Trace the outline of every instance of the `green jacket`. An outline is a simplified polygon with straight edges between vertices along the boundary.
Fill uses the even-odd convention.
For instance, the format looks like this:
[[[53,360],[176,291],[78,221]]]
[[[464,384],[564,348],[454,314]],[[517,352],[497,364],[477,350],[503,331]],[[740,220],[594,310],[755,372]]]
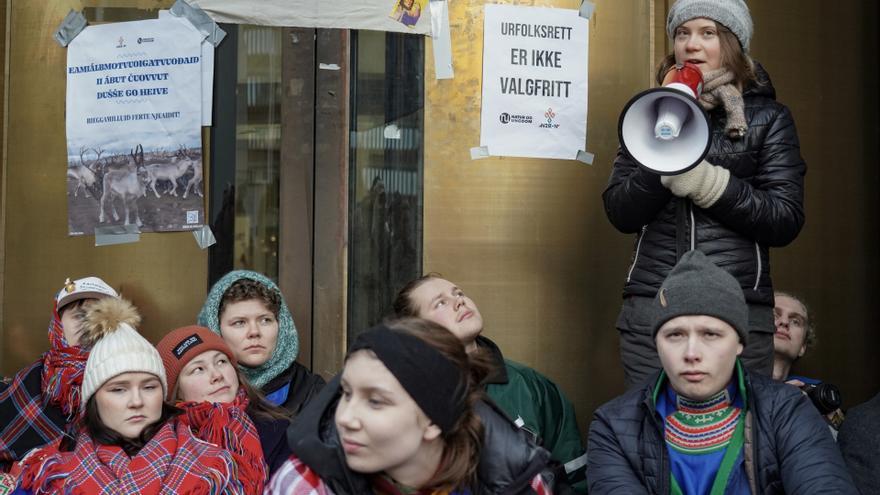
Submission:
[[[548,378],[528,366],[505,359],[496,344],[487,338],[481,336],[477,338],[477,345],[489,351],[498,366],[496,374],[488,379],[487,394],[517,425],[530,431],[538,438],[542,446],[549,450],[553,459],[565,465],[573,461],[578,464],[577,460],[585,453],[573,406],[557,385]],[[576,491],[586,493],[586,485],[583,481],[586,466],[582,465],[574,469],[567,470],[569,479]]]

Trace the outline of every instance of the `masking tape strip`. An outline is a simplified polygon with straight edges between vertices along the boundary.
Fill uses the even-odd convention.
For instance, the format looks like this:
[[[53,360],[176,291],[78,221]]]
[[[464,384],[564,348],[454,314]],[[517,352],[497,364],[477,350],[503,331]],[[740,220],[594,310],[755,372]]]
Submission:
[[[595,156],[594,154],[583,150],[579,150],[576,157],[576,160],[580,161],[588,165],[592,165],[594,160]]]
[[[327,64],[329,63],[319,63],[319,69],[324,70],[331,70],[336,71],[341,70],[341,67],[337,64],[333,63]]]
[[[474,147],[470,149],[471,159],[474,160],[486,158],[490,156],[488,148],[485,145],[480,147]]]
[[[216,47],[226,36],[226,32],[221,29],[201,8],[191,6],[184,0],[177,0],[171,8],[170,11],[173,16],[185,18],[205,36],[207,41]]]
[[[587,453],[585,453],[580,456],[564,464],[564,468],[567,475],[587,465]]]
[[[116,225],[95,227],[95,247],[138,242],[140,239],[140,231],[137,225],[130,224],[124,225]]]
[[[588,0],[584,0],[581,5],[579,12],[579,16],[588,19],[590,19],[595,10],[595,4]]]
[[[199,229],[193,230],[192,233],[197,243],[201,249],[205,249],[209,247],[217,242],[215,237],[212,231],[208,225],[204,225]]]
[[[67,47],[72,40],[87,26],[87,20],[81,12],[70,10],[53,35],[54,39],[63,47]]]
[[[432,41],[436,79],[450,79],[454,78],[452,54],[450,24],[449,23],[448,2],[444,0],[431,0],[429,3],[430,7],[432,28]]]

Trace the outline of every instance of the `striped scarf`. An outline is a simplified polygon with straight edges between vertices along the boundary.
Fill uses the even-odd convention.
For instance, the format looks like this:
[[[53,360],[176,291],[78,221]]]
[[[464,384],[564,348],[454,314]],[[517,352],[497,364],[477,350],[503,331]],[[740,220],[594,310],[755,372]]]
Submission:
[[[677,395],[677,406],[675,411],[666,418],[665,436],[669,446],[678,451],[687,454],[701,454],[723,450],[729,444],[740,418],[742,410],[732,404],[728,390],[724,389],[714,396],[704,401],[693,401]]]
[[[80,411],[80,390],[89,353],[79,346],[69,346],[64,336],[62,324],[56,307],[53,307],[53,316],[48,329],[48,336],[50,344],[50,350],[44,354],[43,359],[42,381],[44,398],[48,404],[59,406],[71,424]]]
[[[36,495],[64,493],[69,494],[155,495],[190,494],[243,494],[234,463],[227,452],[195,438],[187,427],[179,427],[176,418],[167,421],[145,447],[133,457],[129,457],[120,447],[96,444],[84,431],[79,437],[74,452],[58,452],[57,443],[26,459],[20,487]]]
[[[186,413],[180,417],[181,423],[188,426],[196,437],[220,447],[230,452],[238,468],[238,478],[244,489],[244,494],[262,494],[264,485],[268,478],[268,468],[265,461],[257,429],[246,411],[249,401],[243,387],[239,387],[238,393],[233,403],[185,402],[176,405]]]
[[[735,74],[727,68],[720,68],[703,74],[704,85],[700,98],[700,105],[707,110],[715,109],[718,105],[723,105],[727,119],[725,127],[726,134],[733,139],[740,139],[744,137],[748,128],[744,113],[744,101],[741,91],[735,84]]]

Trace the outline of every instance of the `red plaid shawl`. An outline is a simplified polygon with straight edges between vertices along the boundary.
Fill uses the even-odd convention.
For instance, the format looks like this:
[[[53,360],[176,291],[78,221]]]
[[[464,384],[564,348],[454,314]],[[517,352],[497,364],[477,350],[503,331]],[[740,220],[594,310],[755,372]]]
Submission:
[[[52,320],[49,327],[48,334],[50,349],[43,357],[43,364],[42,381],[45,398],[49,404],[59,406],[67,417],[69,422],[73,422],[74,417],[80,413],[80,389],[89,352],[78,346],[69,346],[64,336],[61,321],[56,307],[54,307]]]
[[[184,402],[176,405],[185,411],[185,415],[180,416],[181,423],[188,425],[197,438],[214,444],[230,452],[238,468],[238,478],[244,489],[244,493],[251,495],[262,495],[264,485],[268,478],[268,469],[255,425],[245,411],[249,402],[244,389],[240,387],[234,403]]]
[[[56,443],[27,458],[21,480],[21,488],[32,491],[33,495],[65,493],[69,494],[144,495],[201,494],[244,494],[237,478],[236,467],[229,454],[215,446],[196,439],[187,427],[181,426],[176,417],[167,421],[151,440],[136,456],[129,458],[120,447],[95,444],[85,432],[79,436],[74,452],[58,452]]]
[[[66,431],[75,434],[72,430],[80,407],[79,393],[88,352],[78,347],[70,347],[64,339],[61,321],[55,308],[48,329],[50,348],[39,361],[18,372],[8,386],[0,385],[0,468],[4,468],[23,457],[31,449],[44,446],[59,438]]]

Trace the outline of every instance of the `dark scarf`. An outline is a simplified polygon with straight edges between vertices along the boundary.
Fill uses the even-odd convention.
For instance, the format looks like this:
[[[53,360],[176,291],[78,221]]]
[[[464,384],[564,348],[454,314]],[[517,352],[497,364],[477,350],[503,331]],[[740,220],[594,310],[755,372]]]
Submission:
[[[744,113],[744,103],[741,91],[734,83],[734,73],[726,68],[720,68],[703,74],[703,88],[700,98],[700,105],[707,110],[712,110],[720,104],[724,107],[727,119],[725,131],[729,138],[740,139],[744,137],[747,129]]]
[[[238,468],[238,478],[243,486],[245,494],[262,494],[264,485],[268,478],[268,471],[256,427],[246,412],[249,401],[244,390],[241,386],[234,401],[230,403],[186,402],[176,404],[186,413],[179,418],[181,423],[190,427],[194,435],[198,438],[218,446],[230,452]]]

